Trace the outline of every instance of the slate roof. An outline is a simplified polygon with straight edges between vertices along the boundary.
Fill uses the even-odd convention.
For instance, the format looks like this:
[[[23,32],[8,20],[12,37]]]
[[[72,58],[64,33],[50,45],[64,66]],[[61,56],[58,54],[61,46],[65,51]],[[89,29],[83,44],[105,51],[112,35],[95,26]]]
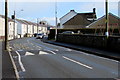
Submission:
[[[8,22],[11,22],[9,21],[14,22],[14,20],[9,18],[8,16]],[[0,15],[0,17],[5,19],[5,16],[4,15]]]
[[[103,16],[96,21],[87,26],[89,28],[105,28],[105,18],[106,16],[105,15]],[[116,28],[117,28],[118,25],[120,28],[120,18],[117,16],[111,13],[108,14],[109,20],[109,25],[117,25],[115,26],[113,27]],[[112,28],[112,27],[111,26],[111,28]]]
[[[93,12],[82,13],[78,13],[73,17],[64,23],[63,25],[87,25],[95,21],[97,17],[96,14],[95,9],[94,7]],[[67,13],[67,14],[62,17],[62,18],[68,14],[70,13]],[[70,10],[72,11],[76,13],[74,10]],[[83,18],[85,22],[82,22]]]

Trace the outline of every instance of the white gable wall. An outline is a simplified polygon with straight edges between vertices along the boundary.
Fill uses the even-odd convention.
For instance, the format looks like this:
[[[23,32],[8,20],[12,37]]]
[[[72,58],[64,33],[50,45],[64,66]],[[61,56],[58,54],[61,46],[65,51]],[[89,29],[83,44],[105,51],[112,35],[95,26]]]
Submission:
[[[8,40],[10,40],[14,38],[14,22],[9,22],[8,25],[9,25],[8,28],[9,26],[8,31]]]
[[[0,17],[0,37],[6,36],[5,35],[5,19]]]
[[[60,19],[60,28],[63,28],[64,27],[63,24],[78,14],[74,11],[70,11],[69,13],[61,18]]]

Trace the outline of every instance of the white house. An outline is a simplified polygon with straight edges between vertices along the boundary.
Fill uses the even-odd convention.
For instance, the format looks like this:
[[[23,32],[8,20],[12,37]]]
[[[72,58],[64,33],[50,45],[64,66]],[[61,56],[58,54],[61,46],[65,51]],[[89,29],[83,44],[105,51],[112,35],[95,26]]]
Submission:
[[[28,30],[27,31],[28,25],[28,24],[22,20],[18,19],[16,19],[17,25],[17,30],[18,38],[26,36],[24,35],[27,34]]]
[[[14,21],[12,19],[8,18],[8,40],[9,40],[13,39],[17,37],[17,23],[15,21],[15,27],[14,25]],[[4,15],[0,15],[0,39],[4,39],[5,35],[5,16]]]
[[[38,33],[43,33],[45,36],[48,32],[47,25],[39,24],[38,25]]]
[[[34,34],[38,32],[37,30],[38,28],[37,23],[34,27]]]
[[[11,39],[17,38],[17,23],[15,22],[14,24],[14,20],[13,20],[9,18],[8,19],[8,40],[13,40]]]
[[[33,23],[33,34],[37,33],[37,28],[38,30],[37,26],[37,23]]]
[[[0,39],[4,39],[5,35],[5,19],[3,15],[0,15]]]
[[[33,35],[33,24],[31,22],[24,20],[23,20],[27,25],[27,35],[30,37],[34,36]]]

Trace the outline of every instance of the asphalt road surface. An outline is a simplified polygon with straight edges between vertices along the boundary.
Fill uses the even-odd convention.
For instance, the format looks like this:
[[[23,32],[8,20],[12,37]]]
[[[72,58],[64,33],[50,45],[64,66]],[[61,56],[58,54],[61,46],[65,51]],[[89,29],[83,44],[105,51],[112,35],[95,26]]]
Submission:
[[[20,78],[118,78],[118,61],[97,56],[93,55],[83,52],[67,48],[54,45],[46,43],[44,43],[40,40],[33,38],[24,38],[22,39],[17,39],[9,42],[11,51],[11,53],[13,57],[19,73]]]

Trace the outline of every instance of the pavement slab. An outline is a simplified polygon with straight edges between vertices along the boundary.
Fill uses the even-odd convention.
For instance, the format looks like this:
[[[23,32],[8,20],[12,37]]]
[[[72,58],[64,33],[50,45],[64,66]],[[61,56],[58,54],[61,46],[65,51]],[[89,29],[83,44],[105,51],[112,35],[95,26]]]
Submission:
[[[0,41],[0,79],[2,79],[2,41]]]

